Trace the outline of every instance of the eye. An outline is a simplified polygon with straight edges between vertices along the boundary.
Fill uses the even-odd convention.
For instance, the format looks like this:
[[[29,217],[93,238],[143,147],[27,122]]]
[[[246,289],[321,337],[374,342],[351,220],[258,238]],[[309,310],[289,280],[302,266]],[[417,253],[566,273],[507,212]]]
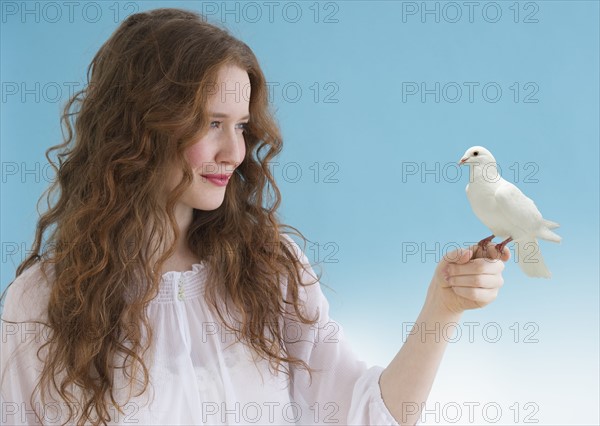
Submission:
[[[248,126],[249,126],[248,122],[244,122],[246,123],[239,123],[240,127],[237,128],[241,128],[243,132],[246,132],[248,130]],[[223,122],[221,121],[214,121],[212,122],[211,123],[211,127],[215,124],[219,125]],[[218,127],[219,126],[215,127],[218,128]]]
[[[479,152],[478,151],[474,151],[473,154],[474,156],[478,156]]]

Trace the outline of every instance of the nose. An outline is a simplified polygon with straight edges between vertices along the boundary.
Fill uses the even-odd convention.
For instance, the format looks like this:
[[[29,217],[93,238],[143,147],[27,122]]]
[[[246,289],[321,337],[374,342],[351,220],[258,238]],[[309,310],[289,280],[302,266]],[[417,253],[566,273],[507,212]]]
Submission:
[[[245,154],[245,142],[243,134],[235,128],[231,127],[221,133],[220,145],[217,157],[217,163],[224,163],[228,166],[228,170],[231,171],[241,163]]]

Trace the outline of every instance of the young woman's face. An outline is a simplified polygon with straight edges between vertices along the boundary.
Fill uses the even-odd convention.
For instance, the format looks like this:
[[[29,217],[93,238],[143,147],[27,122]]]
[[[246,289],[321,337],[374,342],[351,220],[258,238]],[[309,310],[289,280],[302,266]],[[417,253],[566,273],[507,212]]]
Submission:
[[[218,76],[218,83],[213,89],[207,107],[210,120],[210,124],[208,132],[186,151],[186,157],[193,171],[193,182],[180,198],[179,203],[188,207],[207,211],[216,209],[222,204],[229,178],[244,159],[246,150],[243,131],[249,119],[250,82],[247,72],[240,68],[233,66],[228,66],[221,69]],[[175,188],[182,176],[182,170],[177,170],[172,173],[170,189]]]

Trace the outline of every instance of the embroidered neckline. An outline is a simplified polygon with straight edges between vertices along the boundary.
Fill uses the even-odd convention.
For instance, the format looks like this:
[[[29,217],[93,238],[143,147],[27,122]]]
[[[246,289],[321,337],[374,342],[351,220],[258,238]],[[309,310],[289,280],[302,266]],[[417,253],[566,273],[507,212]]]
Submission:
[[[191,270],[181,271],[168,271],[162,274],[161,277],[164,280],[173,280],[181,274],[181,278],[188,278],[194,275],[199,271],[205,267],[205,263],[194,263]]]

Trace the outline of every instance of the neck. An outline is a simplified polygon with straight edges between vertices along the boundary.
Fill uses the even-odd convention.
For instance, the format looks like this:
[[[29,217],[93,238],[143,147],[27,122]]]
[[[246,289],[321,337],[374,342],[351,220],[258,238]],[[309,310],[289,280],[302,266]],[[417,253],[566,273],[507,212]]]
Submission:
[[[502,179],[496,163],[494,162],[490,162],[485,164],[475,164],[470,166],[470,182],[476,182],[495,183]]]
[[[199,263],[199,259],[191,251],[188,245],[187,238],[187,233],[193,218],[193,209],[187,205],[177,204],[174,210],[174,214],[177,224],[177,228],[179,235],[176,241],[174,234],[170,226],[169,222],[167,222],[165,231],[166,235],[160,248],[157,254],[149,260],[154,264],[157,262],[160,255],[164,254],[171,244],[175,241],[175,251],[165,262],[162,268],[163,272],[167,270],[180,269],[186,270],[193,263]]]

